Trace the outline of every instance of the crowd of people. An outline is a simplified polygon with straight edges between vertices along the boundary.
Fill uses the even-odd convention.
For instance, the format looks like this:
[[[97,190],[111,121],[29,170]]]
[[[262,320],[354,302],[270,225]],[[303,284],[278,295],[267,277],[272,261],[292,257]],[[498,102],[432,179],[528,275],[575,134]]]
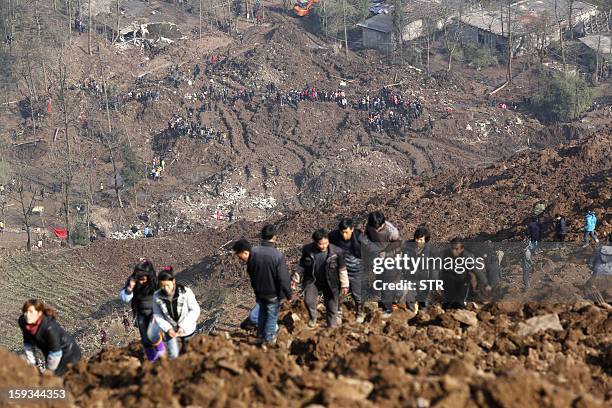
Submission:
[[[301,90],[292,89],[287,92],[277,90],[274,84],[269,84],[266,88],[268,99],[274,100],[282,106],[289,104],[297,108],[302,101],[321,102],[334,102],[345,109],[349,105],[344,91],[339,89],[334,91],[322,90],[315,87],[307,86]],[[276,92],[275,98],[273,98],[273,93]]]
[[[164,132],[169,138],[174,139],[182,137],[187,137],[204,141],[206,143],[216,141],[219,143],[224,143],[226,137],[224,133],[214,127],[202,125],[196,115],[194,115],[193,110],[188,110],[187,116],[174,115],[168,123],[168,125]]]
[[[357,108],[368,112],[368,125],[371,130],[381,132],[382,130],[408,128],[412,125],[413,121],[418,119],[422,115],[423,107],[418,99],[410,101],[404,98],[400,93],[392,92],[383,88],[376,97],[371,98],[369,94],[362,97]]]
[[[234,254],[245,263],[256,298],[258,317],[257,327],[258,337],[262,343],[275,343],[277,317],[280,304],[283,299],[291,299],[294,292],[301,288],[305,305],[309,315],[308,327],[317,328],[317,303],[321,294],[325,307],[325,319],[328,327],[337,327],[342,321],[342,297],[350,294],[355,304],[355,321],[361,324],[365,319],[365,274],[371,270],[372,258],[382,253],[389,259],[402,252],[414,257],[430,256],[433,250],[430,244],[430,231],[422,225],[415,230],[410,240],[403,241],[397,228],[380,212],[369,213],[364,231],[358,229],[352,219],[344,218],[332,232],[320,228],[313,232],[311,242],[303,246],[300,258],[294,271],[290,274],[283,254],[275,247],[277,232],[273,225],[265,225],[261,232],[261,245],[254,246],[246,239],[237,240],[233,246]],[[418,281],[438,278],[444,281],[444,290],[441,294],[443,307],[454,308],[464,307],[469,295],[475,291],[487,291],[501,279],[501,268],[492,262],[484,270],[472,269],[464,273],[445,266],[442,270],[436,271],[423,268],[407,274],[391,269],[383,273],[382,280],[387,283],[396,283],[404,279]],[[420,308],[428,308],[431,296],[429,287],[416,290],[380,290],[380,303],[384,319],[389,318],[402,302],[410,310],[417,313]],[[451,258],[474,257],[466,248],[462,239],[458,238],[451,241],[450,248],[445,249],[443,255]]]
[[[135,100],[139,102],[144,103],[158,102],[161,96],[161,92],[158,90],[146,90],[142,91],[129,91],[125,97],[126,101],[130,101]]]
[[[523,260],[523,284],[526,291],[530,288],[530,279],[533,272],[534,262],[534,255],[541,249],[540,246],[543,239],[545,227],[545,221],[542,216],[534,216],[527,225],[526,232],[526,239],[527,245],[525,246]],[[597,216],[593,210],[586,209],[584,216],[582,248],[587,248],[591,240],[595,243],[599,243],[599,239],[596,233],[597,221]],[[561,249],[564,245],[568,231],[568,222],[564,215],[558,213],[554,218],[554,232],[556,249]],[[607,239],[612,237],[611,233]]]
[[[264,225],[260,235],[261,241],[257,246],[243,238],[234,241],[232,247],[233,255],[244,263],[257,303],[241,327],[246,328],[255,326],[259,344],[270,345],[275,343],[278,331],[278,317],[281,304],[284,300],[294,301],[300,292],[309,317],[307,327],[312,329],[318,326],[318,303],[321,296],[324,304],[326,327],[335,328],[342,324],[345,299],[349,294],[354,303],[355,323],[362,323],[366,320],[365,301],[372,293],[367,275],[379,276],[386,286],[377,290],[383,320],[391,317],[400,306],[416,314],[438,300],[445,309],[465,308],[468,301],[475,301],[492,290],[502,278],[499,255],[490,246],[466,241],[459,237],[452,239],[448,245],[439,246],[432,244],[430,230],[425,226],[418,226],[405,241],[399,230],[379,210],[369,214],[364,229],[360,230],[351,218],[342,218],[334,230],[314,229],[310,242],[303,246],[296,267],[290,272],[284,255],[276,246],[278,234],[275,225]],[[197,324],[200,313],[200,306],[192,290],[177,282],[173,267],[167,266],[158,274],[150,260],[141,257],[119,293],[120,300],[131,306],[135,326],[138,330],[146,359],[155,361],[162,357],[177,358],[183,351],[188,341],[200,331]],[[58,323],[56,312],[38,299],[26,301],[18,322],[23,334],[24,351],[28,362],[36,364],[35,348],[43,352],[46,369],[61,375],[82,357],[79,345]],[[403,254],[413,259],[439,257],[446,261],[437,268],[429,268],[427,263],[413,264],[414,268],[406,270],[388,267],[383,271],[376,271],[376,258],[394,259]],[[589,263],[594,275],[612,276],[612,233],[604,245],[597,247]],[[542,218],[536,218],[527,225],[528,250],[535,252],[543,237]],[[599,242],[596,232],[596,214],[590,210],[585,213],[584,245],[591,239]],[[567,234],[567,222],[561,214],[555,217],[555,238],[561,246]],[[444,285],[417,285],[412,289],[403,286],[399,289],[390,286],[405,282],[435,281]],[[467,260],[485,259],[481,265]],[[448,259],[464,261],[446,263]]]

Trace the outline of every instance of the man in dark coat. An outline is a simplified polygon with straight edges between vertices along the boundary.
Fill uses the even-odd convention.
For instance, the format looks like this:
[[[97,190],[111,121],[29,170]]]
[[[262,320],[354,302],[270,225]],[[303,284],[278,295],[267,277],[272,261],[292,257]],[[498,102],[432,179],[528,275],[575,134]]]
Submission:
[[[290,280],[284,255],[275,247],[277,236],[276,228],[272,225],[267,225],[262,228],[261,236],[262,240],[261,245],[251,248],[246,240],[238,240],[232,248],[236,256],[247,264],[247,269],[257,302],[260,306],[258,318],[258,339],[265,344],[274,344],[276,340],[277,323],[280,304],[283,299],[291,300],[292,291]]]
[[[303,279],[304,301],[310,316],[309,327],[314,328],[316,324],[317,314],[317,300],[320,291],[323,295],[326,309],[327,324],[331,328],[339,326],[338,305],[340,294],[347,295],[349,288],[349,281],[344,254],[340,248],[330,243],[328,237],[328,232],[322,228],[313,233],[312,238],[313,242],[304,246],[294,279],[294,285],[299,281],[300,275]]]

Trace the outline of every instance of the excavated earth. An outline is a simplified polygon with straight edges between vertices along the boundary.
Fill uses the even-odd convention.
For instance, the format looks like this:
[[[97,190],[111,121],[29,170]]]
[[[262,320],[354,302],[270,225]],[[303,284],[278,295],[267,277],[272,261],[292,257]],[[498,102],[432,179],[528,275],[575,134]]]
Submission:
[[[176,361],[143,362],[138,342],[117,349],[113,338],[98,353],[99,345],[87,351],[89,356],[67,374],[63,383],[76,406],[290,406],[327,405],[439,407],[606,407],[611,403],[612,317],[610,303],[592,303],[584,286],[590,275],[585,263],[591,252],[570,243],[563,251],[543,250],[532,278],[533,286],[527,294],[520,291],[520,264],[504,260],[501,301],[470,304],[467,311],[443,311],[437,304],[415,316],[401,308],[389,321],[383,321],[374,301],[369,303],[366,324],[355,324],[351,307],[345,309],[345,322],[339,330],[305,328],[306,312],[300,300],[283,307],[278,345],[264,350],[255,345],[253,333],[235,330],[194,338],[186,353]],[[570,221],[569,242],[579,242],[583,208],[594,208],[600,216],[600,232],[610,232],[610,158],[612,141],[609,131],[553,149],[521,153],[507,161],[466,172],[444,172],[431,178],[422,178],[394,191],[383,191],[366,199],[352,197],[315,211],[303,211],[278,220],[281,249],[286,253],[290,266],[296,262],[299,246],[307,241],[312,228],[333,225],[340,213],[362,219],[368,210],[382,209],[407,237],[413,226],[424,222],[432,228],[435,241],[442,242],[460,233],[473,238],[514,239],[537,204],[545,204],[546,216],[562,210]],[[108,241],[74,252],[74,262],[86,260],[106,272],[105,280],[118,290],[136,253],[152,254],[157,264],[170,261],[183,269],[179,279],[191,284],[205,306],[203,319],[221,313],[219,329],[231,329],[253,303],[246,276],[227,250],[227,242],[242,235],[254,239],[261,224],[238,223],[222,231],[204,232],[140,241]],[[8,353],[2,379],[16,385],[46,384],[52,378],[38,377],[19,359]],[[551,319],[559,324],[524,331],[533,317]],[[225,294],[210,302],[213,290],[225,290]],[[608,299],[612,292],[602,292]],[[84,321],[95,322],[91,316]]]
[[[504,302],[461,311],[445,311],[436,306],[415,316],[401,309],[388,321],[383,321],[379,311],[369,311],[364,325],[346,322],[340,329],[310,329],[304,324],[307,315],[302,304],[286,305],[281,313],[281,324],[277,345],[269,348],[255,346],[253,334],[243,331],[196,337],[189,343],[187,352],[174,361],[164,360],[157,363],[143,362],[139,345],[135,342],[126,348],[109,348],[72,368],[65,378],[64,385],[71,395],[71,403],[77,406],[97,407],[222,406],[232,407],[261,406],[334,406],[479,407],[608,407],[612,397],[610,386],[612,317],[610,305],[597,306],[586,302],[560,305]],[[8,384],[30,385],[51,384],[52,378],[37,380],[33,370],[18,358],[1,350],[4,362],[0,376]],[[517,331],[518,323],[530,317],[546,314],[557,315],[562,328],[527,334]]]

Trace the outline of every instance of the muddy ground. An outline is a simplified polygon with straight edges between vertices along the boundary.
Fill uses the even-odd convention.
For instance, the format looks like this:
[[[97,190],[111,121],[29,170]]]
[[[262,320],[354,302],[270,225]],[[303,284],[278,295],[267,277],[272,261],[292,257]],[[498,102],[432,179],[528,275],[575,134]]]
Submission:
[[[584,208],[592,208],[598,213],[600,234],[612,232],[610,170],[611,139],[609,131],[553,149],[521,153],[511,159],[486,167],[465,171],[446,171],[429,178],[421,178],[395,190],[382,190],[363,197],[350,195],[345,199],[308,211],[300,211],[275,219],[279,229],[279,247],[286,255],[291,270],[297,261],[301,245],[307,243],[313,230],[320,227],[333,228],[342,215],[352,216],[362,226],[368,211],[382,210],[390,221],[397,225],[404,239],[409,239],[416,225],[425,224],[432,230],[432,241],[441,244],[458,235],[471,239],[500,241],[510,249],[503,264],[504,278],[500,289],[501,297],[507,300],[573,302],[592,298],[585,285],[590,275],[587,263],[593,248],[580,248]],[[231,255],[231,242],[242,236],[256,242],[262,224],[239,221],[223,229],[170,235],[152,239],[104,240],[83,248],[6,256],[0,270],[10,290],[4,298],[2,321],[9,329],[2,338],[3,345],[17,351],[20,343],[15,318],[25,297],[38,296],[46,298],[59,309],[67,326],[78,333],[88,352],[95,352],[100,346],[100,330],[106,330],[109,344],[126,344],[135,334],[132,328],[123,326],[122,317],[129,308],[120,306],[115,298],[138,256],[147,256],[159,267],[170,264],[180,271],[179,280],[193,287],[203,306],[202,320],[218,317],[218,328],[225,330],[233,330],[254,303],[248,281],[242,266]],[[545,241],[555,240],[551,218],[558,212],[564,213],[569,223],[568,245],[561,251],[551,245],[538,255],[530,292],[523,292],[521,261],[522,235],[537,203],[544,205]],[[61,287],[62,296],[55,298],[53,288],[72,276],[77,276],[71,285]],[[89,293],[91,301],[83,305],[81,291]]]
[[[333,45],[310,33],[308,20],[291,18],[279,7],[272,5],[262,26],[239,22],[244,41],[213,29],[200,40],[195,36],[149,52],[132,46],[122,49],[100,47],[92,57],[83,52],[87,36],[74,36],[72,46],[66,50],[73,60],[68,69],[73,122],[87,121],[89,128],[107,128],[103,97],[80,88],[89,80],[109,83],[111,100],[150,90],[160,91],[160,101],[147,103],[131,100],[110,110],[112,129],[135,151],[140,161],[149,164],[154,156],[165,155],[168,166],[160,182],[143,179],[136,187],[122,193],[126,209],[118,209],[112,186],[112,167],[107,150],[87,136],[77,148],[92,159],[82,163],[83,171],[76,173],[73,188],[76,194],[87,195],[89,183],[87,175],[91,171],[94,188],[93,208],[110,209],[95,225],[103,224],[106,232],[125,231],[132,225],[145,226],[136,216],[146,211],[168,231],[183,231],[188,228],[225,226],[215,218],[218,209],[225,215],[232,207],[237,218],[258,221],[370,190],[374,180],[387,190],[404,184],[414,175],[431,175],[442,170],[486,165],[523,149],[547,147],[599,131],[610,119],[607,106],[586,116],[583,122],[564,126],[544,126],[534,119],[528,107],[521,105],[522,97],[530,93],[536,70],[518,62],[515,91],[505,90],[493,98],[485,96],[498,84],[484,82],[483,77],[497,78],[501,68],[481,73],[457,63],[457,73],[445,72],[443,58],[433,58],[431,76],[405,65],[390,65],[387,60],[371,50],[350,52],[350,61]],[[64,154],[54,135],[62,120],[58,106],[41,121],[36,143],[21,144],[34,139],[27,119],[21,119],[12,104],[1,112],[4,132],[14,146],[15,161],[28,163],[27,173],[43,185],[48,195],[41,202],[47,209],[46,220],[34,219],[36,226],[61,225],[61,187],[57,178],[61,169],[53,162]],[[385,86],[409,100],[420,100],[425,113],[406,130],[373,131],[367,128],[367,113],[351,108],[343,109],[333,102],[302,102],[298,108],[262,98],[269,83],[285,92],[309,86],[331,91],[343,89],[351,106],[368,93],[373,96]],[[224,142],[165,137],[164,130],[174,114],[186,117],[189,107],[204,125],[220,130]],[[231,94],[242,89],[253,89],[256,95],[250,102],[215,102],[205,112],[197,112],[204,105],[187,97],[212,84],[227,88]],[[8,210],[8,224],[20,228],[18,211]],[[174,65],[179,68],[173,73],[180,79],[176,86],[167,81]],[[518,103],[518,111],[498,108],[500,103]],[[194,80],[193,72],[197,63],[201,68],[201,75]],[[432,133],[427,128],[430,114],[435,124]],[[57,104],[54,88],[49,96]]]
[[[554,305],[507,303],[487,304],[461,311],[445,311],[436,306],[416,316],[401,309],[388,321],[383,321],[379,311],[369,311],[364,325],[354,324],[350,319],[339,329],[310,329],[305,325],[306,311],[301,304],[286,306],[281,313],[281,323],[277,346],[263,349],[255,345],[253,333],[238,331],[194,338],[189,344],[186,352],[175,361],[142,362],[140,347],[136,342],[124,349],[108,348],[73,368],[65,377],[64,384],[76,406],[120,407],[125,406],[308,406],[313,404],[329,406],[486,407],[603,407],[610,403],[610,371],[612,318],[609,305],[597,306],[585,303]],[[560,327],[529,332],[520,327],[526,319],[545,316],[559,321]],[[10,354],[4,366],[13,372],[12,381],[32,370]]]

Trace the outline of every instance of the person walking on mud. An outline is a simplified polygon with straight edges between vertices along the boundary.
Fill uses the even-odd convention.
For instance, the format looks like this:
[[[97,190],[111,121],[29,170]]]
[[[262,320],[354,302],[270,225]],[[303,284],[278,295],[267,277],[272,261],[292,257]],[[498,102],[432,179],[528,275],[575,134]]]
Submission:
[[[555,218],[555,236],[557,243],[557,248],[560,249],[563,245],[565,241],[567,233],[567,223],[566,219],[563,215],[557,214]]]
[[[343,250],[348,276],[350,293],[355,303],[356,313],[356,323],[363,323],[365,319],[363,291],[362,293],[362,273],[363,267],[361,259],[361,246],[360,239],[362,232],[354,227],[353,219],[347,218],[343,218],[340,222],[337,229],[332,231],[329,235],[329,242]],[[339,303],[339,311],[341,312],[340,306],[342,302]]]
[[[361,237],[362,248],[363,253],[364,265],[368,265],[366,270],[372,270],[372,262],[374,258],[393,257],[401,251],[402,244],[398,229],[391,223],[387,220],[382,212],[378,211],[369,214],[365,232]],[[390,317],[399,300],[398,294],[392,290],[383,290],[381,293],[381,302],[383,309],[383,318],[385,319]],[[391,268],[384,271],[382,275],[383,282],[388,283],[393,283],[397,282],[399,275],[397,270]]]
[[[191,337],[195,332],[197,323],[200,313],[200,307],[192,290],[189,288],[177,283],[174,272],[172,267],[168,266],[158,275],[159,289],[154,293],[153,302],[153,323],[149,327],[148,335],[154,340],[161,330],[168,348],[168,356],[171,360],[179,356],[179,340],[184,348],[187,339]]]
[[[592,238],[598,244],[599,240],[595,232],[597,221],[596,215],[593,210],[588,210],[585,214],[585,221],[583,243],[583,248],[588,247],[589,243],[589,238]]]
[[[441,277],[443,281],[443,307],[452,309],[457,308],[464,308],[471,288],[478,289],[478,284],[485,284],[486,280],[483,269],[479,268],[474,255],[465,249],[464,243],[461,238],[456,237],[450,241],[450,249],[446,250],[442,258],[444,260],[441,272]],[[449,263],[447,259],[453,260]]]
[[[22,331],[24,352],[27,362],[31,365],[36,365],[35,348],[40,349],[45,357],[46,369],[59,376],[63,375],[67,370],[69,364],[75,364],[79,362],[82,356],[81,351],[74,338],[65,331],[56,320],[56,312],[39,299],[33,299],[25,302],[22,308],[22,314],[17,321]]]
[[[419,267],[418,269],[407,271],[409,276],[405,276],[406,279],[415,282],[417,290],[406,291],[405,295],[406,305],[408,310],[417,314],[420,308],[426,309],[429,305],[429,290],[420,290],[420,280],[434,279],[437,275],[437,271],[430,270],[426,267]],[[404,253],[412,258],[421,258],[425,260],[430,257],[432,250],[429,243],[431,236],[427,227],[423,226],[418,226],[414,233],[412,241],[407,241],[404,247]]]
[[[296,287],[301,278],[303,285],[304,301],[310,317],[308,324],[310,328],[316,327],[317,315],[317,302],[319,293],[323,294],[326,311],[326,319],[329,327],[334,328],[340,324],[340,319],[338,315],[338,304],[340,296],[348,294],[349,288],[349,280],[344,253],[340,248],[330,243],[326,229],[318,229],[312,235],[312,242],[302,247],[302,254],[293,277],[292,286]]]
[[[536,217],[528,224],[527,229],[527,235],[529,240],[529,244],[531,247],[532,253],[536,251],[542,239],[543,224],[540,217]]]
[[[265,225],[261,232],[261,245],[251,248],[247,240],[240,240],[235,242],[232,248],[235,256],[247,264],[247,271],[256,297],[256,301],[260,305],[258,317],[258,327],[257,334],[259,342],[263,344],[274,344],[276,340],[277,324],[281,301],[285,299],[290,300],[292,295],[291,284],[284,255],[275,247],[277,240],[277,234],[276,227],[272,225]]]
[[[153,316],[153,299],[154,293],[157,289],[157,275],[151,262],[146,259],[141,259],[134,268],[133,272],[127,280],[125,286],[120,292],[119,297],[122,302],[131,304],[134,319],[140,335],[146,358],[150,361],[155,361],[165,353],[165,347],[160,333],[154,336],[150,333],[149,326],[151,325]]]

